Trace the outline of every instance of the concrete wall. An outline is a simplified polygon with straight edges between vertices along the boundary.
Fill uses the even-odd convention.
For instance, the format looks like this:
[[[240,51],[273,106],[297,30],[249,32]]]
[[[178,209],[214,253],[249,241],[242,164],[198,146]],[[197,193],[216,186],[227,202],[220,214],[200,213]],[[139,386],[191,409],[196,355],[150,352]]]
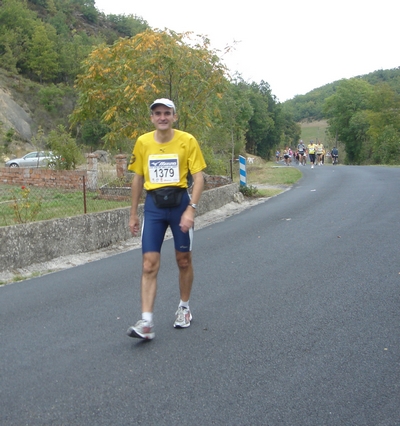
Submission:
[[[22,268],[35,263],[45,262],[58,257],[67,255],[93,251],[109,246],[120,241],[126,240],[132,237],[128,227],[130,208],[118,209],[97,213],[76,216],[68,218],[21,224],[0,228],[0,272],[16,268]],[[209,211],[217,209],[234,200],[234,194],[238,192],[238,184],[232,184],[204,191],[196,214],[201,215]],[[143,216],[143,204],[139,208],[139,215]]]

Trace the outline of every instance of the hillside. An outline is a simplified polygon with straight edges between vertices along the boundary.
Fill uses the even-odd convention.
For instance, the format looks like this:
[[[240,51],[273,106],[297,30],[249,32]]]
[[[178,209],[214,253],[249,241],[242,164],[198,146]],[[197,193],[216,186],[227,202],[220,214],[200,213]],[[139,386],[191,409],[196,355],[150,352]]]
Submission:
[[[76,93],[73,86],[82,62],[94,47],[100,44],[111,44],[122,37],[131,37],[148,28],[147,22],[135,16],[115,15],[105,15],[96,9],[94,1],[80,0],[33,0],[25,2],[18,0],[0,1],[0,151],[10,151],[17,155],[24,153],[23,151],[34,149],[36,144],[40,145],[40,141],[34,140],[39,128],[46,134],[60,124],[68,128],[68,117],[76,104]]]
[[[285,108],[292,114],[295,121],[297,122],[318,120],[322,120],[325,118],[322,110],[325,99],[334,94],[342,79],[325,85],[315,89],[304,95],[298,95],[284,103]],[[374,71],[368,74],[354,77],[358,79],[364,80],[373,85],[381,83],[387,83],[396,93],[400,94],[400,67],[387,70],[380,70]]]
[[[100,45],[112,46],[119,39],[133,37],[149,27],[143,19],[130,15],[105,15],[96,9],[94,0],[34,0],[28,1],[14,0],[0,1],[0,153],[21,155],[30,150],[43,148],[42,134],[46,135],[60,125],[69,128],[69,117],[77,102],[77,94],[73,84],[81,70],[82,63],[92,50]],[[297,123],[303,123],[302,132],[317,132],[311,138],[320,138],[325,134],[318,123],[324,120],[322,109],[325,99],[334,94],[341,80],[315,89],[304,95],[300,95],[283,103],[284,114],[279,115],[282,110],[281,105],[275,105],[273,98],[267,100],[269,110],[260,114],[263,119],[259,121],[257,110],[253,120],[250,112],[259,106],[264,109],[263,102],[271,95],[269,85],[243,84],[243,94],[250,89],[259,92],[245,100],[249,106],[242,110],[248,121],[238,134],[246,138],[246,149],[267,158],[282,134],[286,143],[293,143],[300,137]],[[77,143],[88,151],[102,147],[102,138],[105,134],[104,125],[96,118],[87,121],[74,132]],[[384,82],[400,94],[400,68],[389,70],[381,70],[359,77],[373,85]],[[215,133],[216,141],[226,140],[219,131],[226,130],[223,125]],[[312,130],[304,125],[309,121],[318,121]],[[268,119],[282,126],[266,126]],[[302,136],[306,141],[309,136]]]

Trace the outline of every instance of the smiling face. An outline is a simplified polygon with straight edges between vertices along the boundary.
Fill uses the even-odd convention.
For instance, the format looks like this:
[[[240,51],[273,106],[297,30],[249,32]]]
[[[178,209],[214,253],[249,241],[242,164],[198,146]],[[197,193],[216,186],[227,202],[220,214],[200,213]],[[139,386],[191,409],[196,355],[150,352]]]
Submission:
[[[154,106],[152,110],[151,116],[151,120],[157,130],[164,131],[172,129],[173,124],[177,118],[176,114],[174,112],[173,108],[169,108],[162,104]]]

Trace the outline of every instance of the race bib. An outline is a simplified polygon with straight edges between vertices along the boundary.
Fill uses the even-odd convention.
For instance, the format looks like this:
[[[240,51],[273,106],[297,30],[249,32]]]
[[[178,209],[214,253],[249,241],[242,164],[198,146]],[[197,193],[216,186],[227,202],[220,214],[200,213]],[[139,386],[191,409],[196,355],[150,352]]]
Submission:
[[[159,155],[150,155],[148,165],[149,169],[150,181],[152,183],[179,183],[180,179],[179,166],[179,159],[177,154],[161,154]]]

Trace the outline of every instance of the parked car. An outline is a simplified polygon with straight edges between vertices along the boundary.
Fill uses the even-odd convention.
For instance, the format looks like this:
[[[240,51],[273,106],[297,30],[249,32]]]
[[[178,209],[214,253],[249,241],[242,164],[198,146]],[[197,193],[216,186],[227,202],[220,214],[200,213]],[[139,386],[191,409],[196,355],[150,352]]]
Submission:
[[[56,159],[52,152],[48,151],[47,152],[43,151],[37,151],[35,152],[31,152],[20,158],[12,159],[6,162],[5,165],[7,167],[28,167],[32,168],[43,167],[50,167],[55,164]]]

